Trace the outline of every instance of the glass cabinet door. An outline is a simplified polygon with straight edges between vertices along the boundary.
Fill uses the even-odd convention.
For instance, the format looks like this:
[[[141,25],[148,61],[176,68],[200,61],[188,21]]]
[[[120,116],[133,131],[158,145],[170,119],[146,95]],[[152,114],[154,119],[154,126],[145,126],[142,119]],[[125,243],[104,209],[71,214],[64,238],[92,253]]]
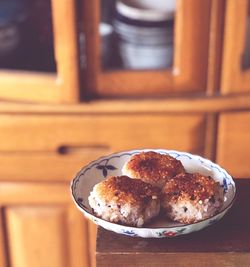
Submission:
[[[153,1],[131,0],[97,0],[83,2],[83,21],[86,40],[86,56],[87,64],[85,85],[84,89],[87,96],[92,97],[153,96],[162,96],[185,92],[205,92],[208,57],[209,30],[211,1],[183,0],[157,0]]]
[[[1,70],[6,69],[49,72],[56,72],[56,67],[54,55],[53,44],[52,23],[51,4],[49,0],[44,1],[38,0],[34,1],[26,0],[10,0],[8,1],[0,1],[0,66]]]
[[[240,92],[250,92],[250,0],[233,1],[235,0],[228,0],[226,3],[225,24],[224,39],[222,73],[221,86],[223,94],[235,93]]]
[[[78,78],[78,65],[76,23],[75,1],[59,0],[10,0],[6,1],[0,0],[0,98],[10,100],[19,100],[41,102],[74,102],[78,100],[78,93],[79,89]]]
[[[151,70],[172,68],[173,59],[173,41],[174,19],[176,4],[176,0],[138,1],[111,1],[101,0],[101,10],[99,28],[101,55],[101,66],[103,71],[114,70]]]

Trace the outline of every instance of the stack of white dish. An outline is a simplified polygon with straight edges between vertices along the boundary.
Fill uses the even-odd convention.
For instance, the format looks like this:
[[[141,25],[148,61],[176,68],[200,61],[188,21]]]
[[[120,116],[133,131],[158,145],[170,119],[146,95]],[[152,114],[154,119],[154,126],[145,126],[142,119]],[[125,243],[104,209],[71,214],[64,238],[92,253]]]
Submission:
[[[102,22],[99,26],[99,31],[101,38],[102,42],[101,43],[101,48],[102,62],[102,66],[105,67],[109,67],[111,60],[111,55],[110,50],[112,43],[113,28],[110,24]]]
[[[172,65],[173,55],[173,21],[175,6],[175,0],[156,0],[152,1],[148,0],[121,0],[116,2],[116,17],[114,22],[115,30],[119,38],[119,52],[125,68],[134,69],[158,69],[167,68]]]

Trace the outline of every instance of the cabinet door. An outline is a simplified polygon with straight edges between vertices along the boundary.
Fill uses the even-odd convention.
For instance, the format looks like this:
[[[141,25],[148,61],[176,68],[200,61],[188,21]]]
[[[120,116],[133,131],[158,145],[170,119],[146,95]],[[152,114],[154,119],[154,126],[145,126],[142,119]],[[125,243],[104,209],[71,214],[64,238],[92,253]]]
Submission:
[[[250,152],[250,143],[249,139],[250,125],[250,112],[236,112],[234,113],[227,113],[219,115],[218,134],[217,157],[217,162],[227,169],[234,177],[239,178],[249,178],[250,176],[249,164]]]
[[[165,32],[161,33],[157,18],[163,14],[154,15],[152,20],[156,20],[158,24],[154,24],[142,14],[141,20],[133,16],[135,10],[138,14],[138,8],[134,6],[125,6],[125,10],[121,11],[118,6],[120,1],[95,0],[97,1],[83,1],[83,24],[85,32],[87,69],[85,73],[85,95],[90,96],[158,96],[175,94],[179,92],[205,92],[208,60],[208,51],[211,1],[207,0],[202,1],[192,0],[173,0],[164,2],[167,8],[170,3],[169,10],[163,5],[163,9],[173,12],[173,17],[167,19]],[[151,7],[155,1],[151,1]],[[140,15],[144,12],[139,11]]]
[[[70,196],[68,184],[53,183],[47,184],[21,183],[23,184],[11,183],[0,183],[0,204],[3,208],[2,226],[1,230],[5,238],[4,248],[7,252],[6,262],[10,262],[10,266],[17,267],[31,267],[42,266],[46,267],[89,266],[90,250],[89,252],[87,223],[82,215],[73,204]],[[0,239],[0,250],[2,250],[2,243]]]
[[[226,7],[226,14],[225,23],[223,56],[222,73],[222,84],[221,82],[222,93],[227,94],[231,93],[244,92],[250,92],[250,0],[233,1],[235,0],[228,0]]]
[[[17,43],[15,48],[8,55],[3,64],[3,44],[0,49],[0,95],[1,99],[43,102],[77,102],[79,98],[78,56],[77,41],[76,16],[76,1],[58,0],[33,0],[29,6],[25,5],[25,1],[15,1],[15,4],[10,3],[8,14],[11,12],[17,12],[16,16],[25,15],[23,21],[11,25],[9,40],[7,40],[3,32],[5,25],[1,30],[1,35],[4,40]],[[11,49],[11,44],[7,42],[7,48]],[[8,4],[4,4],[3,8],[7,8]],[[68,23],[64,23],[66,17]]]

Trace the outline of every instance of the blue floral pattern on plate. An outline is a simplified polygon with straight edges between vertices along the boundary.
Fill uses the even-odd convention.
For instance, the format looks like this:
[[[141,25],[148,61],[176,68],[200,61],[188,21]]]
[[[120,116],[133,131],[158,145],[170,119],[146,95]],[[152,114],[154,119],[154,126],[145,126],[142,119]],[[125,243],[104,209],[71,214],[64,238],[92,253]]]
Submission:
[[[103,170],[102,171],[103,178],[104,177],[106,178],[108,174],[109,171],[113,171],[117,169],[116,167],[110,164],[108,164],[109,160],[108,161],[107,159],[105,164],[100,164],[95,167],[99,170]]]
[[[133,230],[121,229],[122,234],[135,237],[136,236],[138,236]]]

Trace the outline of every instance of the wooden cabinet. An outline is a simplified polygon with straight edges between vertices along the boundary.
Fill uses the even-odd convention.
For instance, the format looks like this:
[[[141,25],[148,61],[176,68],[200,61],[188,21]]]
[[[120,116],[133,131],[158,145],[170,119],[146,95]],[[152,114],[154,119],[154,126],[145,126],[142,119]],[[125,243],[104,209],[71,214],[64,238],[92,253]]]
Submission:
[[[250,178],[247,164],[249,142],[247,137],[250,115],[249,69],[242,62],[241,58],[244,53],[247,41],[246,35],[249,4],[247,0],[236,1],[230,0],[177,0],[174,18],[173,66],[164,69],[134,70],[126,68],[104,69],[101,62],[102,39],[99,32],[99,26],[102,21],[101,8],[104,3],[116,3],[108,0],[81,1],[51,0],[56,72],[1,69],[0,74],[0,260],[0,266],[95,266],[95,227],[84,219],[81,213],[74,206],[70,197],[69,182],[81,167],[100,156],[117,151],[140,148],[160,148],[182,150],[201,155],[216,161],[231,172],[237,178],[241,177]]]
[[[101,40],[99,32],[99,27],[101,20],[101,0],[91,1],[91,3],[84,1],[83,9],[86,37],[87,64],[85,90],[88,97],[101,97],[144,96],[149,96],[153,97],[178,93],[183,92],[206,92],[206,81],[208,62],[208,51],[211,1],[207,0],[203,1],[191,0],[187,1],[183,0],[178,0],[174,20],[174,47],[173,66],[165,70],[133,70],[129,69],[123,70],[118,69],[105,71],[101,66]],[[115,48],[111,47],[109,49],[113,50]]]
[[[228,0],[227,3],[225,17],[225,31],[224,40],[222,73],[221,86],[223,95],[224,94],[250,92],[250,23],[250,4],[248,0],[244,0],[238,1]]]
[[[32,181],[35,179],[41,181],[70,181],[78,170],[84,165],[98,157],[115,151],[119,151],[137,148],[144,148],[148,147],[157,148],[165,147],[171,149],[177,149],[200,154],[204,154],[204,147],[203,140],[205,137],[205,127],[206,123],[205,116],[197,114],[136,114],[132,115],[120,114],[106,115],[102,114],[92,115],[83,114],[61,115],[53,114],[40,116],[31,114],[32,115],[0,115],[0,139],[5,141],[0,142],[0,157],[1,161],[0,172],[3,179],[25,181]],[[16,167],[11,168],[12,165]]]
[[[236,97],[241,94],[247,98],[250,92],[250,35],[250,1],[246,0],[238,1],[234,1],[226,0],[223,48],[221,78],[221,94],[226,95],[232,95]],[[218,134],[216,160],[230,172],[235,177],[249,178],[250,173],[248,169],[248,163],[250,143],[248,138],[250,117],[249,114],[249,107],[246,109],[241,108],[243,112],[222,112],[218,118]]]
[[[167,69],[155,69],[144,71],[123,70],[103,71],[101,64],[101,41],[99,31],[102,0],[96,0],[91,2],[84,0],[80,1],[51,0],[55,62],[56,62],[56,73],[24,71],[20,70],[14,71],[5,70],[0,71],[0,97],[4,99],[39,102],[76,103],[82,98],[104,97],[145,96],[150,97],[176,95],[184,93],[206,92],[209,49],[209,32],[211,20],[210,16],[212,8],[211,0],[198,1],[194,0],[178,0],[174,16],[174,41],[173,65]],[[62,27],[66,17],[68,22]],[[114,47],[108,47],[112,51]]]
[[[46,71],[18,70],[0,69],[0,95],[1,99],[35,102],[72,103],[79,101],[80,87],[79,82],[78,57],[78,43],[76,19],[76,1],[58,0],[45,0],[51,5],[52,13],[53,36],[54,42],[54,50],[56,65],[56,72],[49,73]],[[67,21],[62,28],[61,25],[67,17]],[[32,35],[29,40],[31,43],[35,43],[33,39],[31,41]],[[31,57],[27,53],[26,58]],[[30,6],[35,3],[30,2]],[[43,10],[38,10],[38,12],[43,12]],[[47,24],[46,20],[42,21]],[[48,14],[44,14],[45,18]],[[35,16],[37,14],[31,14]]]
[[[88,228],[87,223],[83,216],[75,208],[70,198],[68,184],[62,183],[18,183],[0,182],[1,224],[1,232],[0,253],[3,267],[8,262],[12,267],[19,266],[31,267],[40,266],[51,266],[55,267],[68,266],[89,266],[90,253],[89,255],[87,234]]]
[[[69,183],[79,169],[84,165],[102,155],[121,150],[150,147],[155,148],[164,147],[188,151],[199,154],[204,154],[204,144],[206,121],[206,115],[190,113],[183,114],[153,114],[149,113],[129,114],[95,114],[89,115],[85,113],[80,114],[75,112],[71,114],[60,114],[56,113],[44,114],[0,114],[0,157],[1,161],[0,172],[0,188],[0,201],[4,216],[4,234],[8,240],[8,245],[3,241],[3,249],[8,252],[7,261],[11,262],[12,266],[36,266],[37,261],[42,266],[86,266],[91,262],[94,267],[95,226],[87,224],[83,216],[74,206],[70,196]],[[45,253],[49,251],[53,251],[49,263]],[[80,258],[77,254],[82,253]]]
[[[237,177],[248,178],[250,175],[249,165],[250,149],[249,135],[250,129],[250,112],[249,111],[245,112],[232,112],[221,114],[219,118],[218,131],[217,159],[218,163],[225,167],[234,177],[239,178]]]

